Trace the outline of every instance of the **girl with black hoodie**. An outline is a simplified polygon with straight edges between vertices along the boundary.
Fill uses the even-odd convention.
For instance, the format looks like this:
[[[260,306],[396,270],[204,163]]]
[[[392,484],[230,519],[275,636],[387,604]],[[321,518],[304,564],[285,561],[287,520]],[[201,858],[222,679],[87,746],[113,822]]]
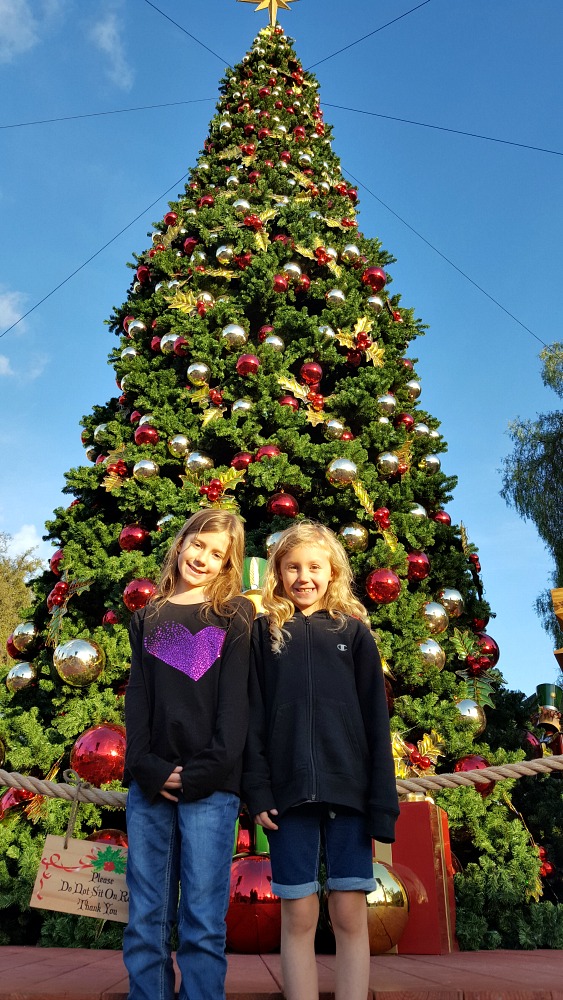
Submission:
[[[266,614],[255,622],[252,641],[250,687],[250,726],[244,763],[243,792],[252,816],[268,832],[272,869],[272,891],[282,898],[282,968],[286,1000],[315,1000],[319,995],[313,942],[318,918],[318,867],[322,844],[327,877],[330,915],[336,939],[336,1000],[366,1000],[369,978],[369,948],[365,894],[374,890],[371,838],[393,843],[398,807],[383,672],[366,610],[352,594],[352,574],[341,542],[328,528],[313,522],[301,521],[284,531],[269,556],[263,599]]]

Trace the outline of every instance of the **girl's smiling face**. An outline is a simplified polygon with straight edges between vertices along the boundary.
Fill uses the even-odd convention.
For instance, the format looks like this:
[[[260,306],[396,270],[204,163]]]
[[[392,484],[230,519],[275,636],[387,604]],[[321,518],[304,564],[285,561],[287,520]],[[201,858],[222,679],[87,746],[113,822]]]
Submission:
[[[314,544],[302,544],[292,548],[282,557],[279,568],[282,584],[286,595],[303,614],[309,615],[323,606],[323,601],[333,574],[330,560],[326,551],[322,546]]]
[[[195,598],[204,600],[206,590],[221,572],[229,553],[230,543],[230,537],[227,531],[211,532],[192,533],[186,536],[178,554],[177,564],[178,568],[178,575],[174,596],[187,598],[191,601]]]

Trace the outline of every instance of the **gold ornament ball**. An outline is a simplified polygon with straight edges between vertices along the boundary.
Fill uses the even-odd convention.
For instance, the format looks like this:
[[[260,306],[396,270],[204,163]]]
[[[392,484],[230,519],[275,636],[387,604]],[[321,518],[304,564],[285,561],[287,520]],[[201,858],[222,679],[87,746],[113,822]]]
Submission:
[[[226,343],[229,348],[239,348],[246,344],[248,340],[248,335],[245,329],[239,324],[232,323],[224,327],[221,333],[222,340]]]
[[[15,663],[10,669],[6,677],[6,685],[8,690],[13,693],[26,689],[35,682],[37,675],[36,669],[33,663],[25,661]]]
[[[323,428],[325,436],[330,440],[340,439],[345,430],[345,425],[340,420],[333,418],[325,423]]]
[[[268,346],[272,349],[278,352],[282,352],[285,348],[285,343],[281,337],[275,334],[270,334],[265,337],[263,344],[264,346]]]
[[[34,645],[39,636],[39,631],[33,621],[27,621],[17,625],[12,634],[12,643],[21,654]]]
[[[187,373],[188,380],[195,386],[200,386],[205,384],[208,382],[211,372],[209,366],[202,362],[194,362],[188,366]]]
[[[202,452],[194,451],[186,455],[185,466],[187,472],[198,474],[202,473],[211,469],[215,466],[212,457]]]
[[[169,439],[168,444],[169,453],[176,457],[183,457],[187,452],[190,446],[190,441],[184,434],[178,434]]]
[[[157,463],[151,460],[142,459],[133,466],[133,477],[139,481],[144,481],[158,476],[160,471]]]
[[[282,535],[282,531],[277,531],[268,535],[266,539],[266,548],[268,556],[269,556],[272,550],[278,542]]]
[[[234,249],[232,245],[227,244],[225,245],[221,245],[216,251],[215,255],[218,262],[223,265],[229,264],[232,260],[234,255]]]
[[[378,888],[367,895],[368,919],[368,929],[371,955],[384,954],[397,945],[407,925],[409,914],[409,900],[405,886],[390,866],[379,862],[374,862],[373,871]]]
[[[91,640],[77,639],[71,639],[57,646],[53,655],[53,664],[61,679],[73,687],[85,687],[96,679],[101,673],[105,664],[105,654],[99,645]]]
[[[362,552],[367,549],[369,541],[369,534],[366,528],[358,522],[353,522],[342,526],[339,530],[338,534],[345,548],[350,552]]]
[[[446,655],[439,643],[430,638],[418,643],[418,646],[424,666],[433,667],[439,670],[443,669],[446,659]]]
[[[232,126],[231,122],[227,120],[220,121],[219,128],[220,132],[226,133],[232,131]],[[227,180],[227,185],[229,183]],[[231,180],[231,178],[228,179]]]
[[[480,735],[486,727],[486,718],[485,713],[482,707],[471,698],[456,701],[457,708],[461,716],[471,722],[473,731],[475,736]]]
[[[356,245],[352,244],[346,244],[341,253],[341,257],[343,261],[350,262],[356,262],[360,257],[360,250]]]
[[[429,454],[422,459],[419,463],[419,468],[428,475],[432,475],[440,471],[441,463],[437,454]]]
[[[233,202],[233,208],[235,212],[238,216],[244,216],[251,211],[251,206],[249,202],[245,199],[238,199]]]
[[[460,617],[464,610],[464,601],[460,592],[453,588],[444,588],[438,592],[437,597],[438,601],[445,607],[449,618],[456,618]]]
[[[440,603],[431,601],[424,604],[422,612],[431,634],[439,634],[443,632],[448,628],[449,620],[448,615],[445,609]]]
[[[377,468],[382,476],[392,476],[397,473],[399,466],[399,459],[396,454],[389,452],[379,453],[377,457]]]
[[[197,298],[197,302],[206,306],[207,307],[211,307],[215,304],[215,300],[213,296],[209,292],[203,291],[198,294]]]
[[[414,401],[420,396],[421,392],[421,384],[416,380],[412,379],[407,382],[405,387],[408,395],[409,400]]]
[[[344,487],[350,485],[358,477],[358,469],[355,463],[343,456],[332,461],[327,468],[326,473],[327,479],[333,486],[340,487]]]

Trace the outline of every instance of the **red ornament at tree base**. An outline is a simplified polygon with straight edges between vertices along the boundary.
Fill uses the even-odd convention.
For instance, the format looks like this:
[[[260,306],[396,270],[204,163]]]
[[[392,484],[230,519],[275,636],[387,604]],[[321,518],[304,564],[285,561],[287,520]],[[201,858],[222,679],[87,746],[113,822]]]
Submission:
[[[232,864],[229,904],[226,920],[227,932],[227,947],[236,952],[244,954],[263,954],[278,950],[281,938],[281,901],[271,891],[271,867],[269,857],[248,855],[240,858],[235,858]]]
[[[82,779],[89,782],[96,787],[114,780],[121,781],[123,776],[126,743],[125,730],[121,725],[105,723],[89,728],[78,737],[71,751],[70,760],[71,766]]]
[[[371,572],[368,576],[365,584],[367,593],[371,600],[380,604],[389,604],[396,600],[401,591],[401,580],[393,570],[387,568],[383,568]]]
[[[129,611],[133,612],[145,606],[156,591],[156,586],[153,581],[146,578],[138,578],[131,581],[126,587],[123,593],[123,601]]]
[[[276,515],[288,517],[296,517],[299,512],[299,507],[295,498],[290,493],[280,492],[272,496],[269,500],[267,506],[268,512]]]
[[[478,754],[468,754],[458,760],[454,766],[454,772],[466,772],[474,770],[480,770],[491,766],[485,758]],[[486,783],[476,784],[474,786],[478,793],[484,798],[488,796],[493,790],[495,784],[494,780]]]

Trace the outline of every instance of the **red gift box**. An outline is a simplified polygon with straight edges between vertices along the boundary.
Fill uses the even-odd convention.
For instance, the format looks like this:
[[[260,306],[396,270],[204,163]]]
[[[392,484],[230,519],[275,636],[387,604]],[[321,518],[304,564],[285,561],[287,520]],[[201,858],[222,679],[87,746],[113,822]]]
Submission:
[[[447,814],[428,797],[423,800],[403,801],[400,807],[400,816],[397,822],[395,843],[391,845],[374,842],[375,860],[389,864],[405,886],[409,899],[409,917],[407,925],[394,951],[400,954],[444,954],[458,950],[455,934],[455,902],[453,882],[454,870],[452,862]]]

